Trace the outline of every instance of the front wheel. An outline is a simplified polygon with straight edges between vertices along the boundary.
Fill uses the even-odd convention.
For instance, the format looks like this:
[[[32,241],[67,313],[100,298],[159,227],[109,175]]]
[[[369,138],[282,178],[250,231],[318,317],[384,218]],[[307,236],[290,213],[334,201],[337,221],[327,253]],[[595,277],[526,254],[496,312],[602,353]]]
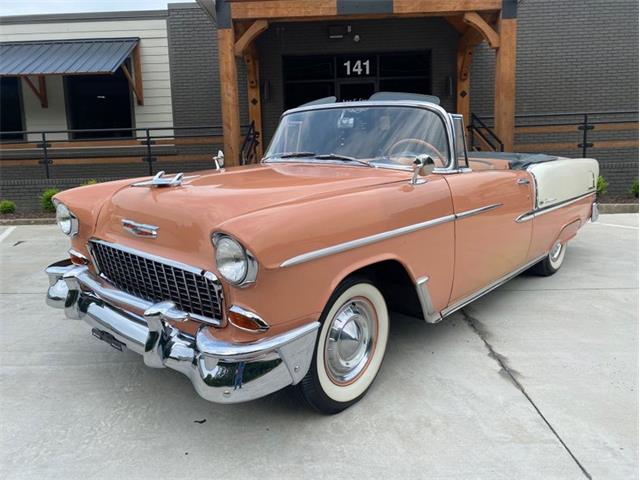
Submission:
[[[553,246],[547,257],[546,257],[532,268],[533,272],[542,276],[550,276],[556,273],[562,266],[565,256],[567,245],[566,243],[561,243],[558,241]]]
[[[343,282],[335,291],[324,310],[321,320],[321,326],[310,370],[300,384],[304,397],[311,406],[324,413],[333,414],[340,412],[361,399],[373,382],[380,368],[385,352],[389,329],[389,317],[385,299],[378,289],[369,280],[362,278],[352,278]]]

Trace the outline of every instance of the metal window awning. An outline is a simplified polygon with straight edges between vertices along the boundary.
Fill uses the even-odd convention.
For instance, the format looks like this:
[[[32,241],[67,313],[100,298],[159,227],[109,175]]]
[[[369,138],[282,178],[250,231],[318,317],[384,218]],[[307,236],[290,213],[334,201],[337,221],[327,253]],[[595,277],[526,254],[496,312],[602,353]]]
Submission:
[[[0,76],[57,75],[98,74],[113,74],[125,61],[139,42],[139,38],[115,38],[110,39],[54,40],[40,41],[16,42],[0,42]]]

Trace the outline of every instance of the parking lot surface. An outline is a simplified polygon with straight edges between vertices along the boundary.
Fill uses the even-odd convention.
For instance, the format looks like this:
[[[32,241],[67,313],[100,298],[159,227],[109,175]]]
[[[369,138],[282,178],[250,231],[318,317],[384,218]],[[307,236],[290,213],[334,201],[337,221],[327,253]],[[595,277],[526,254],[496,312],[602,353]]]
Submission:
[[[378,379],[363,401],[337,416],[321,416],[308,409],[289,389],[247,404],[217,405],[198,398],[186,377],[168,369],[148,369],[136,353],[120,353],[92,337],[88,324],[64,319],[63,313],[44,306],[47,281],[42,271],[48,264],[64,257],[69,243],[55,226],[0,227],[0,424],[0,476],[5,479],[46,478],[84,479],[141,478],[310,478],[585,479],[629,479],[638,477],[638,215],[602,215],[598,223],[586,225],[570,244],[562,271],[550,278],[522,275],[438,325],[427,325],[409,317],[394,316],[387,355]]]

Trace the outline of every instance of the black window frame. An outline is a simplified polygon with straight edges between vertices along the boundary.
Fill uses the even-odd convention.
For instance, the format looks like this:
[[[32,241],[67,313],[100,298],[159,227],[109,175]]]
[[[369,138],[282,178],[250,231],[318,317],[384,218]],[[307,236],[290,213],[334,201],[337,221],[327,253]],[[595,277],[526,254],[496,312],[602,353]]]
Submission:
[[[26,123],[26,119],[24,98],[23,87],[23,81],[21,76],[7,76],[7,78],[15,78],[17,82],[17,90],[18,100],[19,114],[21,125],[21,130],[15,132],[24,132],[22,133],[3,132],[9,135],[15,136],[15,138],[4,138],[0,134],[0,142],[6,143],[19,142],[25,142],[27,139],[26,133],[23,133],[27,130]]]
[[[130,84],[128,84],[130,113],[131,117],[131,126],[129,130],[128,135],[115,137],[102,136],[88,137],[76,137],[77,133],[71,131],[74,130],[83,130],[81,129],[74,129],[72,125],[70,99],[68,79],[72,75],[63,75],[63,88],[65,107],[65,113],[67,128],[69,131],[69,140],[85,140],[89,141],[94,140],[106,140],[120,138],[137,138],[137,133],[135,130],[136,126],[134,93]],[[131,72],[131,59],[127,58],[122,65],[125,65]],[[123,132],[129,129],[123,128]]]

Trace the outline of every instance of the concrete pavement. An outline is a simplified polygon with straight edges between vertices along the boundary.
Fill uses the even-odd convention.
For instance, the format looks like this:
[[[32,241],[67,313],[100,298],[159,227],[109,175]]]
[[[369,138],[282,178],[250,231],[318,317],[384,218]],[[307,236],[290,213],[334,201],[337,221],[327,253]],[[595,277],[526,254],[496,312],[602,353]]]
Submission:
[[[225,406],[208,403],[196,395],[187,379],[176,372],[146,368],[137,354],[118,352],[91,337],[88,325],[63,319],[63,314],[44,306],[44,293],[47,283],[42,268],[65,255],[68,240],[53,226],[0,227],[0,460],[1,478],[143,478],[210,477],[231,478],[520,478],[588,478],[625,479],[638,477],[638,215],[601,215],[599,223],[587,225],[570,245],[563,269],[552,278],[519,277],[434,327],[403,316],[394,316],[387,356],[377,381],[363,401],[339,415],[326,418],[309,410],[288,390],[251,403]]]

